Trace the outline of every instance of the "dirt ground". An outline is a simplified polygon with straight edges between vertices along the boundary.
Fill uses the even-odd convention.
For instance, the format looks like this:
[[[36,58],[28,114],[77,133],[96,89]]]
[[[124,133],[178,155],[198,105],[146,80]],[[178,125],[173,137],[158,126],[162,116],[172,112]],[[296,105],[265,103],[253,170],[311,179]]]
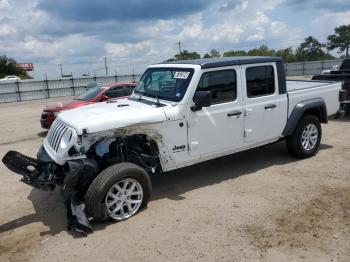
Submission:
[[[283,142],[214,160],[161,176],[153,176],[153,196],[147,208],[129,220],[119,223],[93,223],[95,232],[86,238],[66,231],[65,210],[58,192],[51,193],[38,191],[18,181],[19,177],[0,164],[0,261],[273,261],[350,261],[350,117],[323,125],[323,137],[320,151],[315,157],[305,160],[297,160],[288,155]],[[34,156],[45,135],[39,124],[40,113],[44,106],[54,100],[44,100],[0,105],[0,158],[9,150],[17,150],[25,154]]]

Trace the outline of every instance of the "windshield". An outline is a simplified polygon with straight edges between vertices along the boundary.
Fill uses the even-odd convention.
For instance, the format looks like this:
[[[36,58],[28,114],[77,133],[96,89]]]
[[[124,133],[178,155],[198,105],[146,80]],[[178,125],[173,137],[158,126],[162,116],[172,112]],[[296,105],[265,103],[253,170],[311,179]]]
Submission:
[[[98,86],[94,86],[96,87],[92,87],[85,91],[74,99],[77,100],[82,100],[86,101],[90,100],[94,98],[103,91],[103,88],[102,88]]]
[[[141,79],[134,92],[141,95],[146,96],[177,102],[181,101],[185,94],[187,90],[189,84],[192,78],[194,71],[193,69],[181,68],[148,68],[141,78]]]

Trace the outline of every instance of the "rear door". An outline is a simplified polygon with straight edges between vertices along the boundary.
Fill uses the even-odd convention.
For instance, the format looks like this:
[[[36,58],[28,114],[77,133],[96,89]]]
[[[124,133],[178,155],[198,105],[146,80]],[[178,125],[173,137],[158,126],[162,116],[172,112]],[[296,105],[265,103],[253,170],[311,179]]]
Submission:
[[[242,74],[244,89],[244,142],[252,145],[264,143],[278,139],[281,135],[286,124],[287,116],[287,94],[279,94],[277,70],[275,63],[263,63],[265,64],[246,65],[242,66]]]

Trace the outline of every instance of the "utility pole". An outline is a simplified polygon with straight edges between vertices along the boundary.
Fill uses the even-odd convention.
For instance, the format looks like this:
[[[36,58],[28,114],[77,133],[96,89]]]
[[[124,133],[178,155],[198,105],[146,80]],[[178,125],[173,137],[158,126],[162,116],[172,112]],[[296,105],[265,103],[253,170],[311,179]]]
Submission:
[[[106,76],[108,76],[108,70],[107,61],[107,57],[104,57],[105,68]]]
[[[178,46],[179,51],[179,55],[180,55],[182,50],[181,51],[181,47],[183,43],[180,41],[177,43],[176,43]]]
[[[58,64],[60,65],[61,77],[63,77],[63,73],[62,64]]]

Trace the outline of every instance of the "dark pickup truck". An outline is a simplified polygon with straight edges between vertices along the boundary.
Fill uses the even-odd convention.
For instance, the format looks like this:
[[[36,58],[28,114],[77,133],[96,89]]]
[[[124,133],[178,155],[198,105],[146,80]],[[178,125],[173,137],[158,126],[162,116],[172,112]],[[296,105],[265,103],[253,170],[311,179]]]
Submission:
[[[344,59],[338,70],[328,70],[319,75],[314,75],[312,79],[313,80],[319,80],[334,81],[343,82],[342,89],[345,91],[340,94],[344,96],[347,96],[340,100],[342,101],[341,106],[349,112],[350,110],[350,58],[346,58],[348,59]]]

